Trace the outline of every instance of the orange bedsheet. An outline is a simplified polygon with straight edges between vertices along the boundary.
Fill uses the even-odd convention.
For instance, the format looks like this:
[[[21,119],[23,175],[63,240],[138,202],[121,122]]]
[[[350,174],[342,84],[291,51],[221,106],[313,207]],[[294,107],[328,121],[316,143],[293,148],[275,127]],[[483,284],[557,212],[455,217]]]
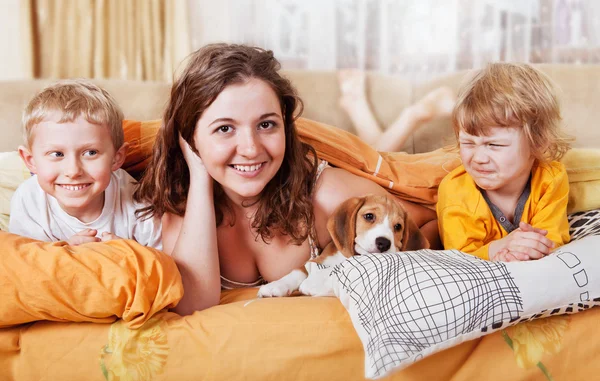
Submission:
[[[364,379],[364,352],[346,310],[336,298],[295,297],[255,300],[256,288],[223,292],[221,305],[184,318],[169,312],[159,313],[138,330],[127,329],[121,320],[111,324],[40,322],[0,330],[0,380],[298,380],[333,380],[348,381]],[[597,324],[600,319],[600,308],[593,309],[570,316],[557,316],[521,324],[438,353],[384,379],[389,380],[509,380],[518,381],[549,380],[595,380],[600,374],[600,335]],[[516,352],[507,344],[507,335],[513,342]]]

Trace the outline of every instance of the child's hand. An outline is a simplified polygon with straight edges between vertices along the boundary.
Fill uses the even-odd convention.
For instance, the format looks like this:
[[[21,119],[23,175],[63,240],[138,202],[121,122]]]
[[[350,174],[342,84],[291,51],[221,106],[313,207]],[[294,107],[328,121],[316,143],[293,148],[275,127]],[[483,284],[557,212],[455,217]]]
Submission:
[[[521,256],[517,256],[511,253],[508,249],[505,248],[496,253],[496,255],[490,260],[494,261],[511,262],[515,261],[528,260],[530,260],[529,259],[528,255],[525,259],[521,259],[520,260]]]
[[[103,232],[101,236],[101,241],[104,242],[117,239],[122,239],[122,238],[117,236],[112,233],[108,232]]]
[[[492,243],[497,251],[496,255],[503,249],[508,249],[511,255],[520,260],[535,259],[539,259],[550,253],[554,247],[554,243],[546,237],[547,231],[533,227],[527,223],[521,222],[518,228],[504,238]]]
[[[544,236],[546,236],[548,232],[548,231],[544,229],[540,229],[536,228],[529,224],[524,222],[521,222],[520,221],[518,230],[524,231],[535,232],[536,232]]]
[[[100,238],[96,237],[97,231],[96,229],[85,229],[72,236],[67,242],[70,245],[78,245],[91,242],[100,242]]]

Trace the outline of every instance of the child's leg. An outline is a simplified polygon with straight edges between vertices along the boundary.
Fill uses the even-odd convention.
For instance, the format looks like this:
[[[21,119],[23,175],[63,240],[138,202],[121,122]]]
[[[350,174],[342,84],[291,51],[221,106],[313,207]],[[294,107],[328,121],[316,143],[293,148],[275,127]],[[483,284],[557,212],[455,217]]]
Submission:
[[[366,90],[365,86],[366,78],[366,73],[363,71],[349,69],[347,70],[342,70],[338,72],[338,78],[341,92],[340,105],[347,113],[356,129],[357,135],[365,142],[375,147],[383,132],[375,118],[370,108],[366,95]]]
[[[338,73],[341,92],[340,105],[348,114],[357,131],[357,135],[363,140],[378,150],[391,152],[400,150],[414,131],[427,122],[436,118],[448,116],[452,111],[455,101],[455,94],[450,88],[442,87],[433,90],[416,103],[406,108],[389,128],[383,131],[376,120],[370,108],[366,95],[365,87],[366,73],[358,70],[343,70]]]
[[[400,150],[410,136],[420,127],[425,123],[435,119],[450,116],[456,101],[456,97],[452,89],[445,87],[439,87],[426,94],[425,96],[415,103],[404,109],[400,115],[392,125],[381,134],[376,147],[380,151],[394,152]]]

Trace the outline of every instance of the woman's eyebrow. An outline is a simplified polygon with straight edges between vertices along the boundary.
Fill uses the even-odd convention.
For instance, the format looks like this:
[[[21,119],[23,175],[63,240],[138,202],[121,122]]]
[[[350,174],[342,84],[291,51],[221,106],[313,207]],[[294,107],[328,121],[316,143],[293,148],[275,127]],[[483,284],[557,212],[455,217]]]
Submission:
[[[272,117],[278,117],[276,118],[282,119],[282,118],[278,113],[272,112],[271,113],[267,113],[260,116],[258,119],[264,119]]]
[[[235,120],[231,118],[218,118],[214,120],[207,126],[211,126],[216,123],[235,123]]]
[[[209,127],[215,124],[220,123],[230,123],[234,124],[238,122],[235,119],[226,117],[221,117],[223,118],[218,118],[214,120],[208,125]],[[268,118],[272,118],[274,117],[283,120],[281,116],[278,113],[274,112],[269,112],[271,113],[267,113],[263,114],[256,119],[258,120],[262,120]]]

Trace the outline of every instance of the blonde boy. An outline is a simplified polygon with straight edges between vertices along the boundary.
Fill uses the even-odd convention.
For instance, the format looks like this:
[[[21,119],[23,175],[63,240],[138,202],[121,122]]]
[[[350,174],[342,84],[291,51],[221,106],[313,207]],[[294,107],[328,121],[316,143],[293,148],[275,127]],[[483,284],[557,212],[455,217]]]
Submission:
[[[125,160],[128,144],[124,142],[124,133],[122,127],[123,113],[110,94],[92,83],[82,80],[64,80],[45,88],[30,101],[23,114],[23,123],[26,145],[19,147],[19,154],[34,176],[21,185],[11,199],[10,232],[44,241],[65,241],[73,245],[119,238],[134,239],[144,245],[161,249],[161,226],[157,219],[138,220],[134,212],[139,206],[131,199],[136,181],[120,168]]]
[[[441,239],[446,249],[457,249],[485,259],[506,261],[539,259],[570,240],[566,213],[569,189],[565,167],[558,161],[570,147],[559,128],[561,119],[559,105],[550,80],[541,72],[526,64],[493,63],[481,70],[460,92],[453,114],[453,121],[463,165],[450,172],[440,185],[437,209]]]

